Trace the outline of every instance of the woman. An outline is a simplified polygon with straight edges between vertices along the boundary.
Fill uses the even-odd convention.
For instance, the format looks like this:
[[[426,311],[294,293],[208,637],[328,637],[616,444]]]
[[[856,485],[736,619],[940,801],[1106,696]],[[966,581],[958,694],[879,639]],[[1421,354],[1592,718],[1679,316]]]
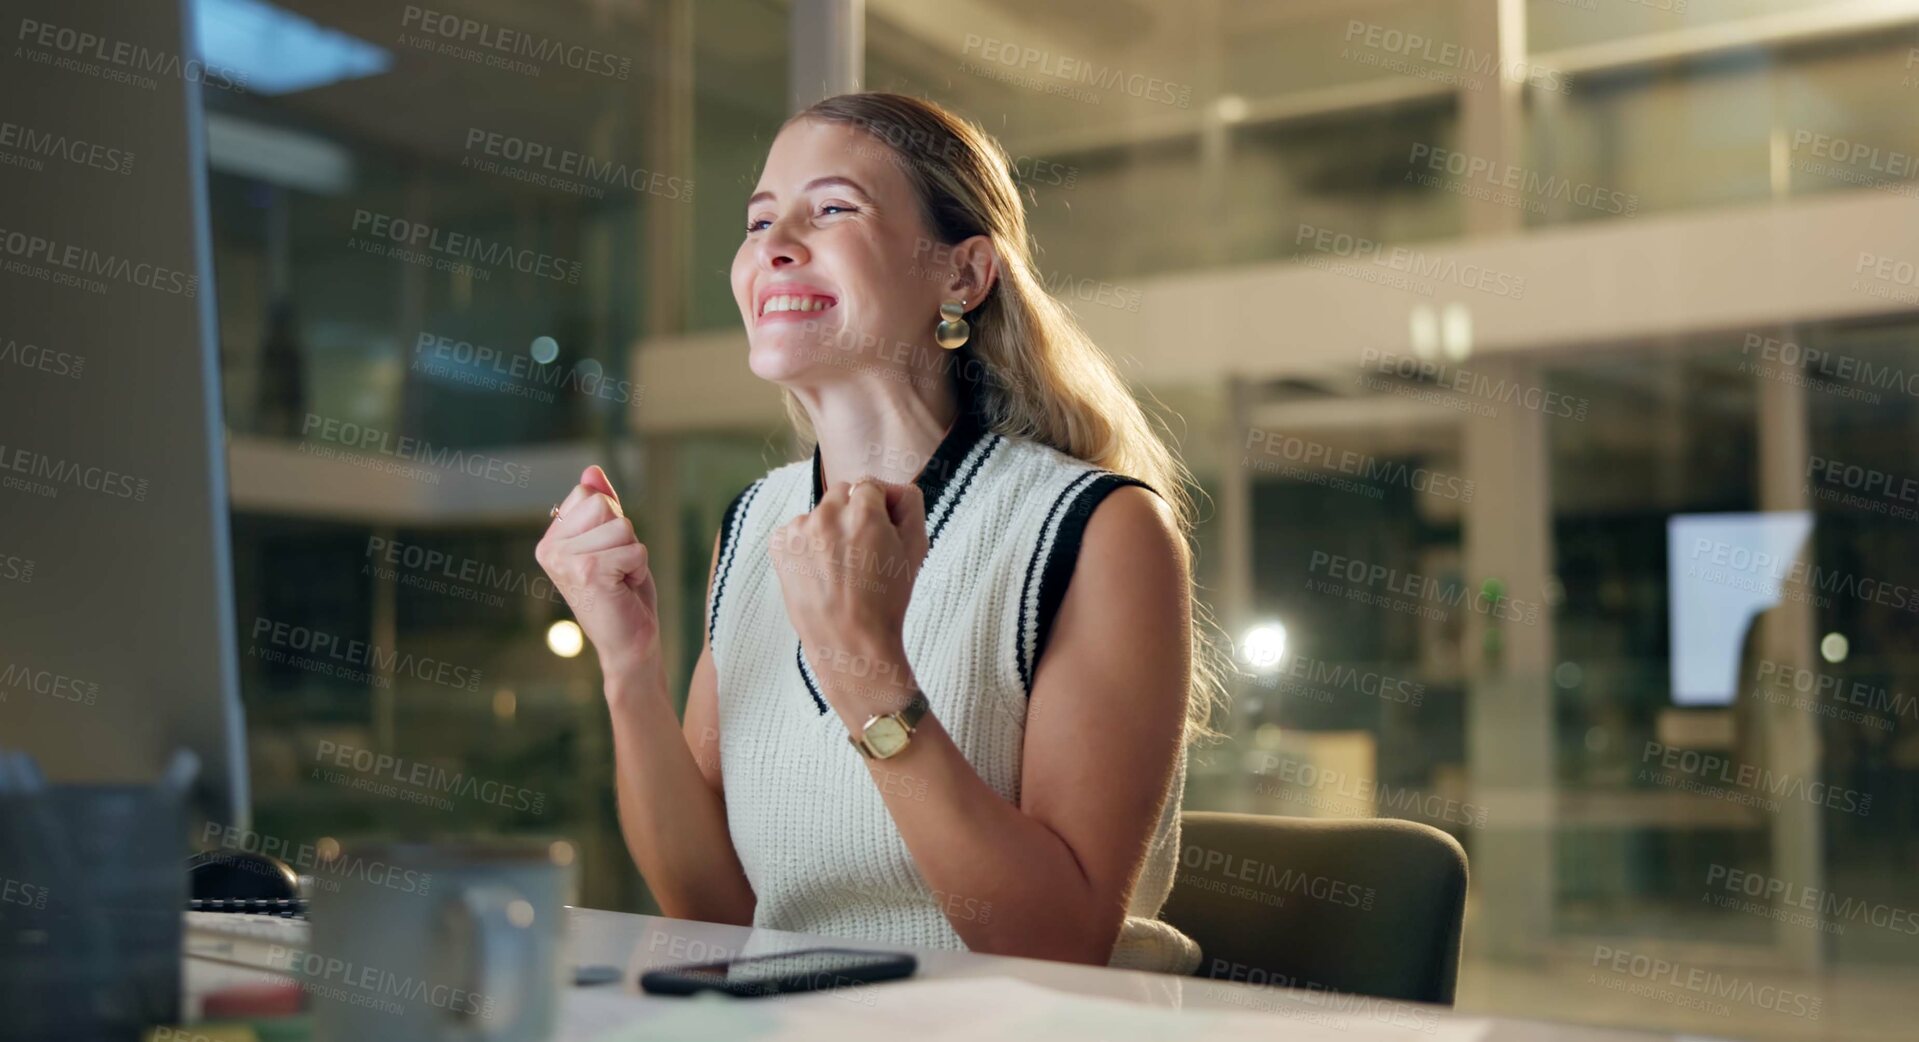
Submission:
[[[704,646],[680,723],[661,668],[655,585],[618,495],[595,467],[559,506],[536,556],[568,599],[600,657],[613,724],[621,823],[630,851],[666,915],[889,942],[1191,973],[1200,957],[1192,941],[1154,917],[1172,886],[1186,738],[1202,731],[1214,677],[1195,632],[1182,471],[1110,364],[1038,282],[1009,157],[984,132],[933,104],[902,95],[865,93],[828,98],[787,122],[770,148],[731,273],[755,375],[779,385],[811,459],[776,468],[741,492],[726,511],[710,570]]]

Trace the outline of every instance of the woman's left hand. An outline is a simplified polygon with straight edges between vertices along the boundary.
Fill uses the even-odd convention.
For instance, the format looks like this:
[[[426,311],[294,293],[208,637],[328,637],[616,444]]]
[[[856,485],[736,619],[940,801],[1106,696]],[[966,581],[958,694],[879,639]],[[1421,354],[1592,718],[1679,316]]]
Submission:
[[[903,625],[914,582],[927,551],[923,495],[916,484],[892,485],[868,477],[852,484],[835,483],[824,492],[816,509],[781,524],[772,535],[772,551],[788,615],[804,646],[815,650],[869,654],[895,649],[903,643]]]

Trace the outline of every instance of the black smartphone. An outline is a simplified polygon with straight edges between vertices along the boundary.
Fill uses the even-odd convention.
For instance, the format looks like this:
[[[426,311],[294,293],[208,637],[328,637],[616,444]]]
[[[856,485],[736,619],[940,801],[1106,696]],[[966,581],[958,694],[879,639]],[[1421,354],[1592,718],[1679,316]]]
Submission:
[[[917,969],[916,959],[909,954],[826,948],[819,948],[645,971],[639,979],[643,991],[663,995],[688,995],[703,991],[715,991],[739,997],[753,997],[848,987],[908,977]]]

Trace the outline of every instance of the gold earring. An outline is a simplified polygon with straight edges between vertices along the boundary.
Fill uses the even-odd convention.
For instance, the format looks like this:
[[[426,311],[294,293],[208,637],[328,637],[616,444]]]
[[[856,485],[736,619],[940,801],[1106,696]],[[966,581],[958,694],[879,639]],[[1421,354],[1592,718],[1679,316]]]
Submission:
[[[965,300],[944,302],[939,309],[941,319],[936,328],[936,340],[941,348],[951,350],[956,349],[965,344],[970,336],[970,325],[964,320]]]

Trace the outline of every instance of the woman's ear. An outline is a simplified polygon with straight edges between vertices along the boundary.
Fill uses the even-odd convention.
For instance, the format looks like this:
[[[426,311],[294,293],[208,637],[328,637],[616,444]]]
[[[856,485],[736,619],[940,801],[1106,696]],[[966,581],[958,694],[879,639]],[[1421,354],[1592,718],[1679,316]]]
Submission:
[[[978,306],[985,298],[996,283],[999,276],[997,253],[990,238],[983,234],[970,237],[952,247],[951,252],[955,270],[954,278],[947,287],[949,296],[965,300],[969,311]]]

